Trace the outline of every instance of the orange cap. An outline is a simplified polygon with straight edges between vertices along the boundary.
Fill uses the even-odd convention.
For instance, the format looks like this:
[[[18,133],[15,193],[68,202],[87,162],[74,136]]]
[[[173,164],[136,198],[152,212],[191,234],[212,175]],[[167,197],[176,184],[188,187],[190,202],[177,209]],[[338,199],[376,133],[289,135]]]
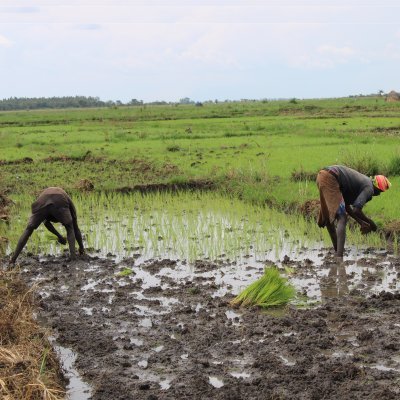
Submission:
[[[389,180],[383,175],[375,175],[373,179],[373,185],[377,188],[383,192],[390,188],[391,184]]]

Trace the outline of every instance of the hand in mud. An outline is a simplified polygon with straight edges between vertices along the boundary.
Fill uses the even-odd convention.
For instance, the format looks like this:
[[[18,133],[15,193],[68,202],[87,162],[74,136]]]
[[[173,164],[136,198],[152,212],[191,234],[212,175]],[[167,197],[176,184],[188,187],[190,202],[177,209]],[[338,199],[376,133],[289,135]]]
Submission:
[[[58,242],[63,245],[66,245],[67,243],[67,242],[66,238],[65,238],[61,236],[58,238]]]
[[[372,227],[369,225],[371,224],[363,223],[360,228],[361,233],[364,235],[365,235],[371,232],[372,231]]]

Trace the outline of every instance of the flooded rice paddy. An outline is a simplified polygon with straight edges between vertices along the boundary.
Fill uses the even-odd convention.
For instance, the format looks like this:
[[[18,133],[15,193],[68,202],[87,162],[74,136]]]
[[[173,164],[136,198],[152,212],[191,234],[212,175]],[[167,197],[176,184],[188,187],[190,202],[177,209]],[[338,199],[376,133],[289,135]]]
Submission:
[[[379,237],[369,237],[363,245],[357,234],[350,234],[348,249],[342,264],[334,259],[324,232],[301,218],[289,216],[210,194],[186,194],[173,195],[164,194],[148,196],[135,195],[87,196],[76,200],[80,225],[89,249],[86,257],[71,263],[60,246],[49,240],[46,231],[37,232],[28,254],[21,258],[20,267],[23,276],[38,287],[41,308],[40,317],[53,331],[63,359],[67,350],[77,356],[72,367],[81,373],[78,380],[71,379],[70,399],[172,399],[183,398],[206,399],[290,399],[345,398],[351,392],[353,398],[397,398],[400,393],[400,282],[400,259],[382,247]],[[228,302],[246,286],[262,275],[264,266],[274,263],[297,289],[298,297],[289,307],[265,312],[255,309],[233,309]],[[14,229],[22,231],[25,221],[21,218],[20,226]]]

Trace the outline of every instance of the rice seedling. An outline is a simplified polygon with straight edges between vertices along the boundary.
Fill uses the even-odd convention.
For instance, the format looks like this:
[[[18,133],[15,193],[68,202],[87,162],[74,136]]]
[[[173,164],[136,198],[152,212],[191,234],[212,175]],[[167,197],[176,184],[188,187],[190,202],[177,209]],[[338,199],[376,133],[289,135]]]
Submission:
[[[287,282],[287,279],[281,276],[277,268],[273,266],[265,268],[263,276],[259,279],[251,284],[229,303],[233,306],[258,306],[264,308],[286,305],[292,300],[293,300],[296,294],[295,288]]]
[[[86,247],[103,255],[110,253],[120,257],[130,257],[138,253],[145,259],[156,257],[166,257],[192,261],[201,257],[216,261],[222,253],[227,258],[238,261],[250,255],[262,260],[271,256],[278,259],[282,252],[295,252],[303,246],[314,245],[330,245],[330,240],[326,231],[299,215],[289,215],[257,205],[251,206],[245,202],[215,193],[199,193],[181,192],[173,194],[163,193],[146,194],[134,193],[128,195],[101,192],[103,193],[89,193],[72,196],[78,211],[78,221],[83,234]],[[16,199],[16,205],[12,211],[12,224],[0,226],[0,236],[7,236],[10,240],[8,244],[7,253],[11,252],[24,228],[30,212],[29,207],[34,198],[23,195]],[[31,237],[25,250],[39,254],[60,255],[65,248],[57,243],[42,225]],[[383,239],[377,234],[363,235],[357,230],[349,230],[348,235],[348,244],[383,247]],[[61,233],[65,234],[62,226],[58,225]]]
[[[122,277],[131,275],[133,272],[134,271],[130,268],[124,268],[124,269],[116,274],[117,276]]]

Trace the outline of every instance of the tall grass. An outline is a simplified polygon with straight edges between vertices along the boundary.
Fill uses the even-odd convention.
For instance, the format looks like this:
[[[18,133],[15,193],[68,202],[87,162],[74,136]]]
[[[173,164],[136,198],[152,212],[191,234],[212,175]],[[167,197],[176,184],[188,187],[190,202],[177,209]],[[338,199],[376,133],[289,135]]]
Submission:
[[[365,175],[370,176],[378,174],[382,174],[386,168],[385,164],[379,162],[376,156],[373,151],[373,149],[365,151],[357,149],[350,149],[343,154],[341,163],[360,172]]]

